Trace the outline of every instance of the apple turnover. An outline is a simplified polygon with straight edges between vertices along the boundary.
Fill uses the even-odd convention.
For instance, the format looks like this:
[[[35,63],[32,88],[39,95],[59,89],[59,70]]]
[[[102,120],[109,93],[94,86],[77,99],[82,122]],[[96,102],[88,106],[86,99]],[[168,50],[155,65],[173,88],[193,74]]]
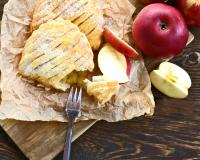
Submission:
[[[111,99],[113,95],[117,94],[119,90],[119,85],[118,81],[112,80],[107,79],[105,76],[93,76],[92,81],[91,81],[87,79],[83,81],[87,84],[86,85],[88,95],[93,96],[99,103],[103,104]]]
[[[31,26],[31,30],[34,30],[38,28],[41,24],[45,23],[49,20],[54,20],[58,18],[62,18],[66,20],[70,20],[71,22],[75,24],[79,27],[80,31],[84,33],[88,39],[93,50],[97,50],[98,49],[100,45],[102,40],[103,24],[103,15],[101,11],[96,7],[93,0],[37,0],[36,6],[35,10],[33,14],[33,18]]]
[[[53,20],[41,25],[38,30],[35,30],[26,42],[19,65],[19,72],[24,76],[37,81],[47,86],[64,91],[71,86],[68,82],[70,77],[73,72],[86,71],[92,71],[94,67],[93,57],[93,53],[90,45],[85,35],[79,31],[79,28],[68,20],[59,19],[57,20]]]

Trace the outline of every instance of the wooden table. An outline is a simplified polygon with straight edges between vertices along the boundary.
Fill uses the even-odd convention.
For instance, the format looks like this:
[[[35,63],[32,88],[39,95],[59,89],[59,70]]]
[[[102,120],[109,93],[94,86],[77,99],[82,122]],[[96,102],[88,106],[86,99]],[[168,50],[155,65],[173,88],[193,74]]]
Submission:
[[[76,141],[72,145],[72,160],[108,160],[143,159],[200,159],[200,80],[200,29],[192,28],[191,31],[195,35],[195,39],[184,51],[183,55],[172,60],[175,63],[186,69],[191,76],[193,84],[189,92],[190,94],[187,99],[179,100],[172,99],[165,96],[153,88],[153,92],[155,96],[156,106],[154,117],[140,117],[132,120],[115,123],[110,123],[102,121],[97,123]],[[4,131],[0,127],[0,159],[9,160],[24,160],[26,158],[13,142],[9,138]],[[2,15],[2,9],[7,0],[0,0],[0,15]],[[62,160],[62,153],[56,157],[55,160]]]

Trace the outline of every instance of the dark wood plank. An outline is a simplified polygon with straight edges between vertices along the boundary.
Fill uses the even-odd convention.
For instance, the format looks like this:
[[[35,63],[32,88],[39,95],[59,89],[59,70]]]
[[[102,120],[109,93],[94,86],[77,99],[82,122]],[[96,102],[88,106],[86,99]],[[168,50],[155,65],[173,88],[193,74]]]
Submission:
[[[116,123],[109,123],[102,121],[96,124],[76,141],[72,144],[72,159],[75,160],[95,160],[93,159],[104,160],[147,159],[200,159],[200,126],[199,128],[200,120],[200,29],[194,28],[191,30],[195,35],[195,40],[184,50],[184,54],[171,60],[173,62],[183,67],[190,75],[192,79],[192,86],[190,90],[188,98],[181,100],[172,99],[165,96],[155,89],[153,87],[153,92],[155,96],[156,106],[155,115],[152,117],[141,117],[128,121]],[[62,154],[61,154],[54,160],[62,160]]]
[[[200,157],[200,140],[199,135],[200,131],[199,126],[200,122],[199,117],[199,110],[195,109],[199,106],[193,106],[194,108],[188,108],[191,106],[188,104],[184,105],[182,104],[177,107],[175,102],[168,103],[168,101],[163,101],[163,104],[157,106],[156,113],[154,117],[150,118],[139,118],[129,121],[111,124],[106,122],[100,122],[93,127],[85,134],[73,144],[72,153],[72,159],[77,160],[75,159],[92,160],[96,159],[101,160],[107,159],[105,160],[144,159],[158,159],[171,158],[175,159],[198,158]],[[187,114],[192,112],[194,115]],[[169,110],[169,104],[171,108]]]
[[[7,3],[8,0],[0,0],[0,16],[2,16],[3,12],[3,7],[5,3]]]
[[[26,160],[26,158],[23,154],[13,142],[3,130],[0,126],[0,160]]]

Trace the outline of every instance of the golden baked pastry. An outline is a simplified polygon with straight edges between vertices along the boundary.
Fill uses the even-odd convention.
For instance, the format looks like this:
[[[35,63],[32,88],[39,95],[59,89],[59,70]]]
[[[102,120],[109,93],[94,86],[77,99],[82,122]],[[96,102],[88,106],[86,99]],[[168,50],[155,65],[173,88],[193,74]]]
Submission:
[[[32,22],[31,27],[32,31],[33,30],[37,29],[40,25],[48,21],[49,20],[54,20],[58,18],[62,18],[66,20],[70,20],[70,21],[78,26],[81,32],[83,32],[87,37],[93,50],[97,50],[99,47],[101,43],[101,39],[103,28],[102,30],[103,22],[103,16],[101,11],[95,6],[94,1],[95,0],[37,0]]]
[[[112,80],[108,80],[106,79],[102,76],[94,76],[92,81],[89,81],[88,79],[84,80],[85,84],[86,82],[87,92],[90,96],[94,96],[94,97],[99,103],[103,104],[111,99],[111,97],[117,93],[118,93],[119,89],[119,83],[116,81]]]
[[[26,42],[19,65],[19,72],[23,75],[33,80],[40,82],[46,86],[48,86],[65,91],[65,90],[71,86],[66,82],[69,78],[68,75],[74,71],[85,71],[87,70],[92,71],[94,67],[93,57],[93,53],[91,49],[90,45],[87,39],[84,34],[80,32],[78,27],[69,21],[67,20],[59,19],[57,20],[53,20],[41,25],[37,31],[36,29]]]

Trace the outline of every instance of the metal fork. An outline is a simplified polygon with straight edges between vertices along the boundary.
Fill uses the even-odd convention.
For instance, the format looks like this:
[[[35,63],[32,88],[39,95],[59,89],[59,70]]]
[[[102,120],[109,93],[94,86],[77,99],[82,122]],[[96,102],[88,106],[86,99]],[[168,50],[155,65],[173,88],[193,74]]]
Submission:
[[[69,160],[70,156],[71,149],[72,135],[73,124],[80,111],[81,105],[82,88],[80,88],[80,90],[78,94],[78,98],[77,95],[77,88],[75,89],[75,93],[73,93],[74,91],[73,87],[72,87],[69,94],[66,107],[66,111],[65,109],[67,116],[69,125],[66,137],[65,145],[64,150],[63,160]]]

